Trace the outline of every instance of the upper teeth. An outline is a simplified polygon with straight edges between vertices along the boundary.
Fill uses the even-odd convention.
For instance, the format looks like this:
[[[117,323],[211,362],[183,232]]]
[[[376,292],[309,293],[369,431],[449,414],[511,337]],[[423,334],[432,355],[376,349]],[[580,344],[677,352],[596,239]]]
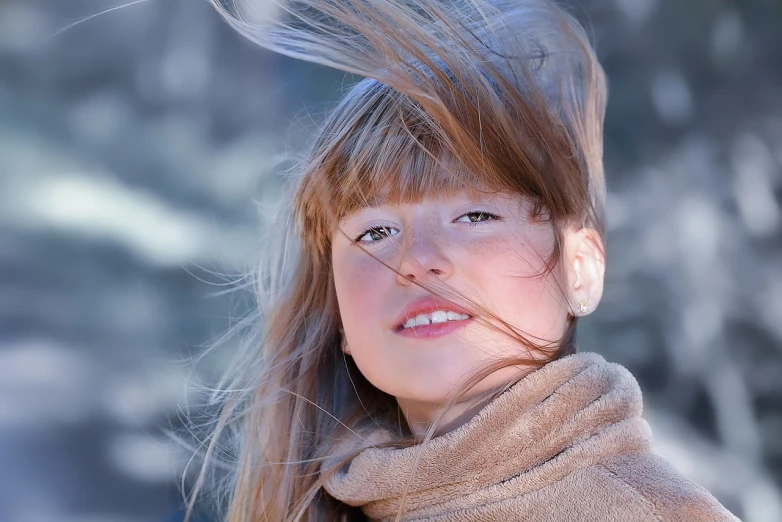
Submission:
[[[429,314],[421,314],[413,318],[408,319],[403,325],[403,329],[423,325],[442,323],[449,321],[462,320],[468,319],[469,315],[457,313],[458,312],[437,310]]]

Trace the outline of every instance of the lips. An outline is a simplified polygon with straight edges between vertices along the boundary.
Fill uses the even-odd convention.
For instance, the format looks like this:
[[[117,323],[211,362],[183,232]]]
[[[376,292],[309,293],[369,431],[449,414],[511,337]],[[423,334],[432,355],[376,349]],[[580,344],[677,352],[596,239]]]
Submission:
[[[438,310],[428,314],[421,314],[406,321],[402,327],[404,329],[432,324],[440,324],[451,321],[457,321],[469,319],[469,315],[465,314],[461,314],[451,311]]]
[[[443,321],[437,320],[436,323],[445,324],[452,321],[455,314],[462,316],[466,315],[468,319],[472,317],[466,309],[455,305],[444,299],[431,296],[411,301],[404,309],[400,317],[396,320],[395,327],[396,330],[404,330],[405,323],[422,315],[431,317],[433,312],[446,312],[448,321]],[[418,324],[411,327],[416,329],[429,325],[428,324]],[[436,314],[438,319],[441,314]],[[434,323],[429,326],[435,326]]]

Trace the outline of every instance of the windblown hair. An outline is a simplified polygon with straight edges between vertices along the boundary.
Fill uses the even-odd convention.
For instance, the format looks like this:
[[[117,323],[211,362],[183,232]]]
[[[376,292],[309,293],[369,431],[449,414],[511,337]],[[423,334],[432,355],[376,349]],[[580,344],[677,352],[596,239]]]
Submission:
[[[321,486],[346,458],[328,469],[323,463],[334,454],[341,438],[368,419],[398,435],[398,446],[416,442],[400,415],[394,398],[374,388],[341,351],[340,319],[332,272],[330,247],[340,218],[365,205],[378,202],[410,202],[459,191],[519,193],[534,202],[533,218],[550,222],[558,241],[547,265],[553,268],[560,255],[561,230],[566,226],[593,228],[602,239],[604,228],[604,182],[602,160],[602,130],[606,91],[603,72],[579,23],[563,9],[546,0],[279,0],[275,17],[260,19],[258,2],[228,6],[213,0],[214,7],[240,32],[263,47],[288,56],[332,67],[363,77],[329,115],[303,162],[296,167],[293,200],[278,219],[290,233],[270,245],[257,279],[260,324],[258,338],[248,343],[213,399],[221,408],[206,450],[205,463],[193,495],[203,488],[210,471],[223,463],[233,470],[224,482],[225,519],[229,522],[350,520],[357,511],[329,496]],[[574,351],[576,318],[571,315],[566,333],[556,344],[537,343],[487,311],[479,302],[466,305],[487,323],[519,341],[528,355],[502,363],[538,366]],[[476,374],[460,393],[499,367],[495,365]]]

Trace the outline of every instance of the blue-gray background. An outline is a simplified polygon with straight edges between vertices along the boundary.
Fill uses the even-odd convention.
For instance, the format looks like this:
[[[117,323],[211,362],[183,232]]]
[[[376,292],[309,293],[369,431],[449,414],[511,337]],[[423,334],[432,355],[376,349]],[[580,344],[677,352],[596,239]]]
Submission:
[[[225,281],[251,267],[262,231],[258,205],[279,199],[278,159],[296,151],[343,86],[344,76],[269,54],[245,42],[220,21],[204,0],[150,0],[99,16],[59,33],[71,24],[121,4],[120,0],[0,0],[0,522],[175,521],[180,500],[175,481],[188,459],[161,429],[179,426],[177,411],[200,401],[193,374],[211,383],[230,355],[234,340],[197,365],[192,358],[216,341],[250,300],[246,295],[219,294]],[[782,521],[782,4],[777,0],[584,0],[576,11],[590,22],[597,50],[610,78],[611,96],[606,128],[606,159],[609,190],[609,269],[605,297],[597,313],[582,323],[582,346],[628,366],[641,381],[658,450],[748,522]]]

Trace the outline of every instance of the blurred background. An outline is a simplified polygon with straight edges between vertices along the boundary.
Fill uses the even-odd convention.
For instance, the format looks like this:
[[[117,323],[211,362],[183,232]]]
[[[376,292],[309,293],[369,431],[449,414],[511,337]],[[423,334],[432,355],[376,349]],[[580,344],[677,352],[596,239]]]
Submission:
[[[0,0],[0,522],[144,522],[181,520],[178,480],[189,458],[162,430],[180,426],[178,415],[200,399],[190,391],[199,383],[212,383],[231,356],[232,338],[210,357],[195,361],[249,306],[251,295],[223,293],[230,281],[253,265],[262,232],[258,205],[276,201],[280,195],[279,157],[298,151],[347,83],[344,74],[291,61],[256,48],[232,32],[203,0],[151,0],[130,3],[111,0]],[[581,325],[581,346],[627,366],[640,379],[658,450],[747,522],[782,521],[782,33],[782,3],[776,0],[582,0],[574,11],[588,23],[611,84],[605,149],[609,192],[609,266],[606,292],[599,310]]]

